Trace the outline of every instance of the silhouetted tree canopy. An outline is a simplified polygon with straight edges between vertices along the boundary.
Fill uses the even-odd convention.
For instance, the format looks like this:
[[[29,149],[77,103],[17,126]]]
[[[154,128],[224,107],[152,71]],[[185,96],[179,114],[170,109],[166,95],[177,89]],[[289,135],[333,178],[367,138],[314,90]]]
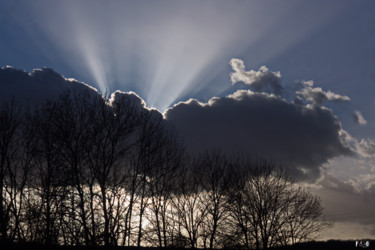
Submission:
[[[216,151],[207,151],[193,157],[187,155],[182,142],[157,111],[147,109],[135,95],[115,93],[109,103],[103,98],[88,92],[65,92],[56,100],[48,101],[38,106],[25,108],[12,102],[3,104],[0,109],[0,236],[1,242],[27,242],[73,246],[77,245],[96,246],[138,246],[209,248],[235,247],[264,249],[277,246],[283,246],[314,239],[322,229],[330,225],[323,217],[320,200],[306,189],[298,186],[284,170],[265,160],[251,161],[241,156],[229,156]]]

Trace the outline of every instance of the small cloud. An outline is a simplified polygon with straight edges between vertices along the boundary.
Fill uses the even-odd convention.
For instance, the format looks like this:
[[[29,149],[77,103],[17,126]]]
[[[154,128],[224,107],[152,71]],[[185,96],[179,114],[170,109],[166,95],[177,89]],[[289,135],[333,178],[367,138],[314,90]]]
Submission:
[[[297,96],[301,97],[315,105],[320,106],[325,102],[328,101],[343,102],[347,102],[351,99],[347,96],[340,95],[328,90],[329,91],[324,91],[319,87],[313,88],[314,82],[312,81],[304,81],[306,82],[298,83],[298,84],[301,89],[297,91],[296,92]]]
[[[357,140],[356,145],[357,153],[364,157],[369,158],[375,158],[375,141],[369,138],[364,138],[366,139],[362,139],[358,142]]]
[[[341,130],[339,134],[342,144],[346,147],[351,149],[351,151],[362,157],[371,159],[375,159],[375,142],[373,139],[369,138],[364,138],[360,140],[356,138],[351,136],[349,133],[344,130]]]
[[[367,123],[367,122],[364,118],[360,111],[354,111],[352,115],[354,121],[359,124],[362,125],[366,125]]]
[[[116,101],[117,103],[125,100],[129,100],[130,102],[131,103],[136,104],[140,109],[144,109],[147,107],[146,103],[139,95],[132,91],[127,92],[123,92],[118,90],[114,92],[113,92],[110,97],[109,100],[110,105],[115,105]]]
[[[155,121],[159,121],[163,120],[163,115],[156,109],[147,107],[146,102],[136,93],[132,91],[124,92],[118,90],[111,94],[109,101],[109,105],[115,110],[119,109],[128,113],[132,117],[145,117],[144,115],[148,114],[147,118],[151,118]]]
[[[375,174],[371,173],[365,173],[367,174],[362,174],[353,177],[348,180],[348,184],[349,182],[355,189],[360,191],[363,190],[371,191],[375,185]],[[375,189],[373,190],[374,192],[375,190]]]
[[[245,66],[243,61],[239,59],[231,59],[230,64],[233,70],[236,71],[230,74],[232,84],[234,85],[238,82],[242,82],[246,84],[251,86],[254,91],[258,92],[262,91],[274,93],[280,95],[282,91],[282,87],[280,83],[281,75],[279,71],[275,72],[270,71],[266,66],[261,66],[258,71],[251,70],[249,71],[245,71]]]

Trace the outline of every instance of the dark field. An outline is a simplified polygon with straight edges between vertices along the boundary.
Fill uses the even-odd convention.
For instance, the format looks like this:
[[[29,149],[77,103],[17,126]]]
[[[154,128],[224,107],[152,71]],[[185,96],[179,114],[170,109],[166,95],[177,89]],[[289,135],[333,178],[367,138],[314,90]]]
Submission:
[[[146,247],[140,247],[142,248],[134,247],[121,247],[87,246],[59,246],[38,244],[26,243],[24,244],[20,243],[17,244],[1,244],[0,247],[1,250],[9,249],[26,250],[45,250],[49,249],[64,250],[100,250],[112,249],[115,250],[137,250],[135,249],[146,250],[172,249],[176,250],[180,248],[168,248]],[[373,245],[375,240],[370,240],[370,248],[356,248],[354,240],[343,241],[335,240],[330,240],[328,241],[315,241],[304,243],[296,244],[291,246],[285,247],[272,248],[270,249],[287,250],[295,250],[299,249],[310,250],[315,250],[338,249],[342,250],[349,249],[373,249],[374,247]],[[185,247],[181,249],[186,249]]]

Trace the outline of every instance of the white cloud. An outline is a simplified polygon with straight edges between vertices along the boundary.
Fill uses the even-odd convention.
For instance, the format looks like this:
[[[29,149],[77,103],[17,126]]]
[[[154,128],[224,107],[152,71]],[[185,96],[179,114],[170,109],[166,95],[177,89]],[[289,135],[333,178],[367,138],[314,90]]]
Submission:
[[[233,70],[236,71],[230,74],[232,84],[236,84],[238,82],[242,82],[246,84],[252,86],[253,90],[258,92],[261,91],[271,92],[280,95],[282,90],[282,87],[280,83],[281,75],[279,71],[275,72],[270,71],[266,66],[261,66],[258,71],[251,70],[249,71],[245,71],[245,66],[243,61],[239,59],[231,59],[230,64]]]
[[[367,123],[367,122],[364,118],[360,111],[354,111],[352,115],[354,121],[359,124],[362,125],[366,125]]]
[[[341,102],[339,101],[347,102],[351,99],[347,96],[340,95],[333,92],[329,90],[328,91],[324,91],[319,87],[313,88],[314,82],[312,81],[304,81],[306,82],[302,82],[302,89],[296,91],[297,96],[301,97],[312,103],[312,104],[320,106],[320,104],[321,106],[324,102],[329,101]]]
[[[365,138],[358,141],[356,141],[355,145],[358,153],[362,156],[368,158],[375,158],[375,141],[370,138]]]
[[[373,186],[375,186],[375,173],[368,173],[364,174],[361,174],[357,176],[355,176],[349,179],[348,182],[349,183],[357,190],[368,190]]]

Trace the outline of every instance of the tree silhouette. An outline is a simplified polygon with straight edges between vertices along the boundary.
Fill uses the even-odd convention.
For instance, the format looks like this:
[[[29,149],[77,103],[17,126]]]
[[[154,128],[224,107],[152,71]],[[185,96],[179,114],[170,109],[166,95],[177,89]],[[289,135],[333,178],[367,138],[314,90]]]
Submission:
[[[34,242],[45,244],[102,246],[138,246],[207,248],[240,247],[250,249],[263,249],[294,244],[314,239],[321,230],[331,225],[322,215],[321,200],[299,185],[283,168],[277,168],[267,160],[251,161],[242,156],[229,156],[217,151],[207,151],[196,156],[189,156],[174,131],[158,112],[147,109],[126,95],[119,95],[109,104],[105,98],[85,92],[65,92],[58,99],[27,109],[10,102],[0,107],[0,242]]]
[[[0,186],[0,237],[1,241],[5,241],[9,240],[9,224],[11,220],[11,213],[12,203],[16,202],[13,195],[8,196],[8,192],[11,187],[13,171],[12,170],[14,166],[19,148],[19,136],[21,124],[21,118],[19,114],[19,107],[12,101],[9,103],[4,103],[1,108],[0,113]]]
[[[266,161],[258,161],[248,167],[249,171],[247,177],[242,180],[233,191],[232,201],[233,207],[232,217],[238,225],[242,232],[244,241],[247,248],[265,249],[285,244],[294,243],[314,238],[315,234],[331,224],[322,218],[322,208],[319,199],[311,194],[305,189],[297,186],[291,177],[287,175],[286,169],[277,168],[272,164]]]

